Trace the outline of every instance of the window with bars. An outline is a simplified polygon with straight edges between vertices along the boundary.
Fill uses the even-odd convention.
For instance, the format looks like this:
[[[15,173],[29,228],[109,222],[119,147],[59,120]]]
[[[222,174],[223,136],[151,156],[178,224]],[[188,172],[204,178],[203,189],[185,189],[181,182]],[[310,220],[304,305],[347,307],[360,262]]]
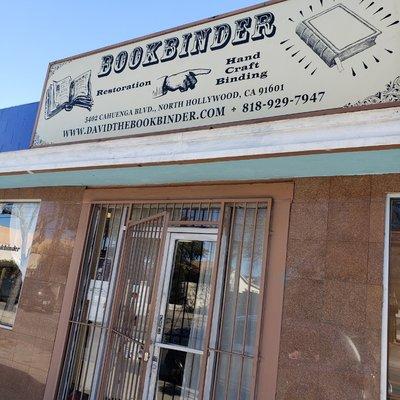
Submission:
[[[214,399],[242,399],[253,399],[259,349],[258,349],[261,327],[262,306],[266,268],[267,244],[271,203],[236,203],[225,205],[225,219],[221,247],[221,254],[219,267],[222,273],[221,293],[216,296],[221,298],[221,302],[216,301],[216,309],[214,313],[218,320],[216,332],[210,342],[210,361],[213,365],[212,387],[210,397]]]
[[[74,310],[70,322],[70,330],[63,371],[60,381],[58,399],[76,400],[103,399],[125,400],[142,399],[142,393],[150,393],[146,388],[152,381],[150,375],[151,361],[146,368],[141,368],[142,380],[134,394],[126,389],[125,379],[132,383],[133,379],[125,370],[127,365],[143,364],[143,351],[136,349],[130,334],[130,323],[138,318],[129,296],[119,296],[114,292],[118,286],[117,277],[123,245],[123,227],[129,219],[133,225],[163,212],[169,220],[169,226],[216,229],[218,238],[212,254],[215,259],[214,268],[208,271],[207,280],[210,292],[207,323],[202,331],[201,339],[196,348],[207,356],[186,353],[186,365],[191,365],[197,374],[181,370],[182,377],[192,376],[190,394],[177,388],[176,393],[167,393],[168,399],[253,399],[258,359],[265,274],[271,200],[255,200],[231,202],[218,201],[115,204],[94,205],[89,230]],[[171,283],[174,289],[170,299],[170,318],[166,320],[163,342],[185,344],[185,329],[191,324],[193,311],[190,305],[195,302],[199,285],[196,280],[199,272],[198,247],[210,245],[194,241],[190,243],[183,242],[176,248],[189,258],[177,265]],[[114,309],[125,310],[132,314],[127,316],[126,323],[118,327],[120,345],[110,338],[110,333],[115,331],[112,322],[113,301],[121,302]],[[131,272],[132,278],[125,277],[124,281],[135,280],[138,259],[145,260],[139,255],[124,269]],[[185,311],[185,318],[181,317],[179,329],[173,327],[177,310]],[[165,368],[156,372],[166,379],[168,372]],[[163,350],[162,358],[175,350]],[[158,307],[154,302],[148,306],[154,311]],[[100,387],[106,388],[106,393],[100,394]],[[124,287],[135,292],[133,285]],[[188,363],[187,356],[195,357]],[[118,373],[117,381],[111,377]],[[159,315],[154,315],[154,325]]]
[[[388,321],[388,331],[387,335],[388,341],[388,356],[387,375],[388,379],[387,386],[388,400],[400,400],[400,369],[399,365],[400,359],[400,308],[399,304],[400,294],[400,198],[394,198],[391,200],[390,215],[389,257],[389,276]]]
[[[69,324],[69,339],[64,362],[64,366],[59,387],[58,399],[79,400],[95,399],[99,385],[101,368],[105,351],[105,345],[109,327],[110,316],[122,236],[128,208],[126,205],[118,205],[109,204],[93,206],[91,220],[87,237],[85,253],[76,295],[75,306]]]

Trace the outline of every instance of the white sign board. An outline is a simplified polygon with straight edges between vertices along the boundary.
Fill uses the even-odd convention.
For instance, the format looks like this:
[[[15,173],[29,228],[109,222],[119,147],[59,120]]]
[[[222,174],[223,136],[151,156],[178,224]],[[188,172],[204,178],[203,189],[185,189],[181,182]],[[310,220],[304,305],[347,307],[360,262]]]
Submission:
[[[318,112],[335,112],[345,108],[369,105],[389,105],[399,101],[400,79],[400,0],[363,1],[347,0],[287,0],[259,6],[198,24],[53,63],[50,65],[34,134],[33,145],[38,146],[204,128]]]

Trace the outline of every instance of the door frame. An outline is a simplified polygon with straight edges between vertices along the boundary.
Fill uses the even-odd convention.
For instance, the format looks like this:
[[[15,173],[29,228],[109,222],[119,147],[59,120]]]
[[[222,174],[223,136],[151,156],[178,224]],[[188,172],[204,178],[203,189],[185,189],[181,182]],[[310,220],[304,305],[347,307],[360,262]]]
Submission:
[[[389,305],[390,263],[390,249],[391,217],[391,204],[393,200],[400,199],[400,193],[390,193],[386,195],[385,204],[385,215],[384,238],[383,275],[382,308],[381,327],[381,347],[380,351],[381,355],[380,393],[380,400],[386,400],[388,395],[388,368],[389,354],[388,347],[389,343],[388,338],[389,310]]]
[[[262,378],[257,386],[256,397],[265,396],[269,398],[274,398],[276,391],[277,383],[279,350],[287,248],[290,212],[294,191],[294,181],[274,182],[259,182],[230,182],[159,186],[153,187],[105,188],[87,189],[84,194],[81,212],[75,244],[71,260],[57,331],[56,338],[45,389],[44,400],[55,400],[59,378],[68,337],[69,318],[74,304],[74,296],[78,280],[81,263],[84,252],[85,238],[88,230],[92,205],[109,203],[118,204],[184,201],[192,202],[207,201],[222,202],[248,200],[255,198],[271,198],[273,202],[273,211],[271,217],[271,233],[269,243],[269,254],[267,262],[268,274],[265,286],[266,293],[263,305],[263,327],[260,339],[260,360],[258,370]]]
[[[151,343],[150,360],[147,367],[145,389],[143,395],[142,400],[146,399],[150,395],[155,393],[155,385],[157,374],[153,367],[154,363],[153,358],[156,352],[157,340],[158,335],[157,332],[159,325],[158,319],[161,315],[167,303],[171,278],[175,245],[176,241],[181,239],[196,240],[206,240],[215,242],[214,263],[214,268],[218,268],[217,255],[218,237],[219,229],[209,228],[193,228],[171,227],[167,229],[167,235],[164,248],[163,259],[161,266],[160,282],[164,282],[159,287],[157,293],[155,311],[151,333]],[[178,346],[169,346],[169,348],[184,351]],[[210,287],[216,284],[212,280],[214,274],[211,274]],[[204,355],[205,350],[201,351],[193,351],[193,353]],[[159,363],[159,358],[156,363],[158,371]],[[165,314],[163,320],[163,327],[165,323]],[[208,318],[206,327],[210,323]]]

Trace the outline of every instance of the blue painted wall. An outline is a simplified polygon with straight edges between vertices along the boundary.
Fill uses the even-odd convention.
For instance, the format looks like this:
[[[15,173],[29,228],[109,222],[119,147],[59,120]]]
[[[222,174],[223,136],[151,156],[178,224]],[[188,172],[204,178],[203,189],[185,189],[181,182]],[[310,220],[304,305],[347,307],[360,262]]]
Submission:
[[[4,109],[0,109],[0,152],[20,150],[29,148],[31,137],[39,104],[37,102]]]

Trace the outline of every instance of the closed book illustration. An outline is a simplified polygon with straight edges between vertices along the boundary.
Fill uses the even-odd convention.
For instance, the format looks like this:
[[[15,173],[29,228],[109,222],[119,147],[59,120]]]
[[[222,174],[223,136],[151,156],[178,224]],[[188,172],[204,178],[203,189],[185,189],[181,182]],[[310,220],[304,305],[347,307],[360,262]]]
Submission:
[[[91,92],[91,71],[87,71],[73,80],[70,76],[58,81],[53,81],[49,86],[46,93],[45,108],[45,119],[51,118],[62,110],[70,111],[75,106],[84,108],[91,110],[93,103]]]
[[[342,4],[338,4],[321,13],[307,19],[302,22],[297,26],[296,31],[297,35],[330,67],[336,66],[341,67],[341,62],[375,45],[376,39],[382,32],[377,29],[368,22],[359,16]]]

